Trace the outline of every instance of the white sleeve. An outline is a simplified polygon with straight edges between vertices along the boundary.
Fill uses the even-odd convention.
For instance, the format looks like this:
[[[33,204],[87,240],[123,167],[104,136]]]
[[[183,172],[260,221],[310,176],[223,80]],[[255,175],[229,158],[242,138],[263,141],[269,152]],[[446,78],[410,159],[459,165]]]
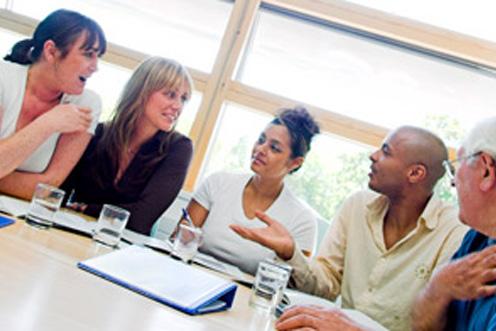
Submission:
[[[208,210],[210,210],[216,193],[216,189],[219,183],[219,177],[220,179],[219,172],[211,175],[205,179],[194,193],[192,198],[197,202],[203,207]]]

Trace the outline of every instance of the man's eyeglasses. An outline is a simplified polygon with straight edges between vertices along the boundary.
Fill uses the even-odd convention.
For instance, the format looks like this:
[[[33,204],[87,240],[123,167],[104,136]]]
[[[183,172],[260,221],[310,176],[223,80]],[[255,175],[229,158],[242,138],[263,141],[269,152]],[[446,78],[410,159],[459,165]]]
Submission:
[[[479,151],[466,156],[461,157],[453,160],[447,160],[443,161],[443,165],[445,168],[450,180],[454,180],[456,172],[459,167],[459,165],[462,161],[467,160],[473,157],[475,157],[481,154],[483,152]]]

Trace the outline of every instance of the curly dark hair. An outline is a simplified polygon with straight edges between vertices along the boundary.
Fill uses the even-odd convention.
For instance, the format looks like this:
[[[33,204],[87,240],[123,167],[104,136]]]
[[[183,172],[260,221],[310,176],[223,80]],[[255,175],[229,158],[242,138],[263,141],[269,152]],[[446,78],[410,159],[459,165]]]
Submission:
[[[271,122],[271,124],[280,125],[284,125],[289,132],[291,144],[291,158],[301,157],[305,157],[311,148],[311,142],[314,135],[320,133],[320,129],[318,124],[305,107],[299,106],[292,108],[283,108],[279,110],[277,115]],[[299,167],[291,171],[291,173],[296,171],[301,167]]]

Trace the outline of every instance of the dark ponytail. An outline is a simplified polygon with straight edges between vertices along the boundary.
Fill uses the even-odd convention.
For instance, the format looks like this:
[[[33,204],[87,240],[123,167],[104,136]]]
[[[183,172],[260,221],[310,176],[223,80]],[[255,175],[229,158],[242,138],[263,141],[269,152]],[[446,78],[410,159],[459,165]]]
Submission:
[[[68,54],[75,41],[80,37],[82,33],[86,33],[86,39],[82,47],[85,51],[91,49],[98,41],[98,56],[104,54],[106,50],[106,39],[102,29],[95,21],[79,13],[72,11],[61,9],[50,14],[38,24],[31,39],[27,39],[20,41],[13,46],[11,53],[5,56],[4,60],[25,65],[36,63],[41,56],[46,41],[52,40],[60,51],[63,59]]]
[[[32,63],[31,56],[31,52],[34,44],[33,39],[25,39],[18,42],[13,46],[10,54],[4,57],[4,61],[5,60],[18,63],[23,65]]]

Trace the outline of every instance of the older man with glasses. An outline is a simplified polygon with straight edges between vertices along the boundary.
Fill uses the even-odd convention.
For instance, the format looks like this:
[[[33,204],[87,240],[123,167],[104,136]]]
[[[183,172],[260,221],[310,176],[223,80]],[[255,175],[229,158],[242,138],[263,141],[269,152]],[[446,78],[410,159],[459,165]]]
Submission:
[[[413,314],[414,330],[496,330],[496,165],[496,116],[478,124],[470,133],[459,150],[457,160],[444,164],[450,169],[458,195],[460,219],[472,228],[466,235],[458,251],[453,258],[453,262],[440,269],[433,277],[426,288],[418,296]]]
[[[451,181],[452,186],[455,186],[455,181],[454,183],[456,171],[459,167],[461,162],[477,156],[483,153],[479,151],[474,153],[457,158],[453,160],[447,160],[443,161],[443,166],[444,166],[449,177]]]

